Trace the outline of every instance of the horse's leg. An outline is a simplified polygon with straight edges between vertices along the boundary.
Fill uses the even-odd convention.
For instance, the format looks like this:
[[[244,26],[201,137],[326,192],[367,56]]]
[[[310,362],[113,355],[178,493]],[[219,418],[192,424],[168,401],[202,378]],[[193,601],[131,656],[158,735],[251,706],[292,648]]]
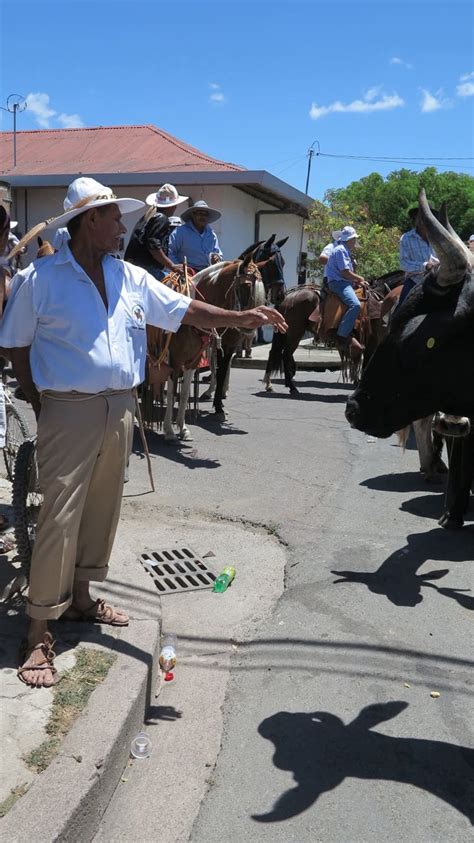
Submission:
[[[224,381],[222,396],[223,401],[227,398],[229,389],[230,379],[230,374],[232,366],[232,361],[235,355],[235,352],[232,352],[230,360],[228,365],[227,370]]]
[[[174,377],[169,377],[167,383],[166,411],[163,425],[165,440],[167,442],[177,442],[177,438],[174,432],[173,425],[173,411],[174,407],[175,385]]]
[[[474,433],[462,438],[452,438],[448,443],[449,466],[448,485],[446,495],[445,510],[438,523],[443,527],[449,529],[458,529],[463,526],[464,516],[468,508],[471,484],[473,477],[474,447]]]
[[[206,401],[211,400],[216,388],[216,358],[217,352],[213,344],[212,348],[210,347],[208,352],[210,369],[210,379],[208,387],[205,391],[200,398],[200,401]]]
[[[222,349],[222,351],[218,353],[217,358],[216,389],[214,399],[214,407],[216,416],[218,417],[220,421],[225,421],[226,417],[223,404],[223,394],[224,384],[234,349]]]
[[[284,335],[283,358],[284,373],[285,379],[285,384],[289,389],[291,394],[298,394],[298,390],[294,381],[294,379],[296,372],[296,365],[294,360],[293,351],[288,342],[288,338]]]
[[[178,434],[178,438],[183,441],[192,441],[192,436],[185,422],[185,415],[190,393],[195,370],[191,369],[185,369],[183,375],[180,394],[180,398],[176,423],[179,432]]]

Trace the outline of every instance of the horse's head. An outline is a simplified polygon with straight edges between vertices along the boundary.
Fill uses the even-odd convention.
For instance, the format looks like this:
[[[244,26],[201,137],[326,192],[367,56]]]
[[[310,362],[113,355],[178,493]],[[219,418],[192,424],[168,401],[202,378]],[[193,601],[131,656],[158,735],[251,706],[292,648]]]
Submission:
[[[238,265],[235,277],[234,284],[237,305],[240,310],[245,310],[260,306],[265,303],[265,288],[263,282],[261,273],[255,259],[255,252],[246,256]]]
[[[254,254],[254,258],[260,270],[267,297],[272,304],[276,305],[280,304],[284,297],[286,288],[283,271],[285,262],[280,248],[286,243],[288,237],[275,242],[275,233],[268,240],[262,243],[258,244]]]

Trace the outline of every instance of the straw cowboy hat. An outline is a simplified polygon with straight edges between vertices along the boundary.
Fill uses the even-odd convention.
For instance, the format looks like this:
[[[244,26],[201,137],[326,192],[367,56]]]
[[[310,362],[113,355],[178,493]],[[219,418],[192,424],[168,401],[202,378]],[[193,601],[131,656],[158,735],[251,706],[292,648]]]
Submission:
[[[187,222],[195,211],[203,211],[207,212],[208,216],[208,223],[214,222],[221,217],[221,212],[214,209],[210,208],[204,200],[199,200],[190,207],[185,210],[181,215],[183,222]]]
[[[159,208],[172,207],[176,206],[186,201],[189,197],[185,196],[179,195],[175,186],[170,184],[163,184],[156,193],[151,193],[147,196],[145,201],[147,205]]]
[[[65,227],[75,217],[96,207],[101,207],[111,204],[116,204],[122,214],[125,214],[140,210],[145,206],[142,201],[130,198],[117,198],[111,189],[88,177],[79,177],[69,185],[63,205],[65,212],[57,217],[49,219],[35,226],[17,243],[8,256],[9,259],[13,257],[36,236],[46,229],[53,231],[61,227]]]

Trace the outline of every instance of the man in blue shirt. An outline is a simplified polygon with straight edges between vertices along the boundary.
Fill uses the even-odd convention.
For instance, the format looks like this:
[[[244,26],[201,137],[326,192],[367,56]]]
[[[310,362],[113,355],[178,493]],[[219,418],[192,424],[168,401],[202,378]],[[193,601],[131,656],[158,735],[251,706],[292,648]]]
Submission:
[[[183,225],[176,228],[169,237],[168,256],[172,264],[182,264],[185,258],[192,269],[199,271],[210,265],[223,259],[223,255],[219,246],[218,239],[210,224],[221,217],[221,213],[214,209],[210,208],[204,200],[200,200],[181,214]]]
[[[330,255],[326,267],[326,272],[329,290],[339,297],[347,309],[342,318],[337,331],[337,338],[338,346],[342,349],[346,349],[349,345],[356,350],[362,351],[364,347],[351,335],[360,310],[360,303],[354,291],[354,287],[368,286],[363,277],[354,273],[351,251],[355,248],[358,236],[353,226],[345,226],[341,232],[339,242]]]
[[[400,266],[405,272],[405,282],[399,300],[400,305],[415,285],[421,282],[427,272],[439,263],[429,242],[426,230],[421,222],[417,220],[418,206],[409,209],[408,214],[413,227],[400,238]]]

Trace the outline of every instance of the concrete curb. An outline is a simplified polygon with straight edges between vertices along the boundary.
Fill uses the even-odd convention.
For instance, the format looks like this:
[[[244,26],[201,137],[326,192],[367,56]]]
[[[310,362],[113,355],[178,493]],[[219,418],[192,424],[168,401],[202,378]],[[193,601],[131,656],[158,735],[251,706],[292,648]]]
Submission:
[[[143,723],[147,703],[156,678],[154,669],[159,651],[161,619],[134,620],[123,634],[110,647],[118,656],[105,681],[95,689],[86,708],[64,740],[59,754],[45,772],[38,776],[28,793],[23,796],[0,823],[1,839],[22,843],[33,840],[38,842],[67,841],[71,843],[84,843],[92,838],[119,781],[129,756],[130,742]]]

